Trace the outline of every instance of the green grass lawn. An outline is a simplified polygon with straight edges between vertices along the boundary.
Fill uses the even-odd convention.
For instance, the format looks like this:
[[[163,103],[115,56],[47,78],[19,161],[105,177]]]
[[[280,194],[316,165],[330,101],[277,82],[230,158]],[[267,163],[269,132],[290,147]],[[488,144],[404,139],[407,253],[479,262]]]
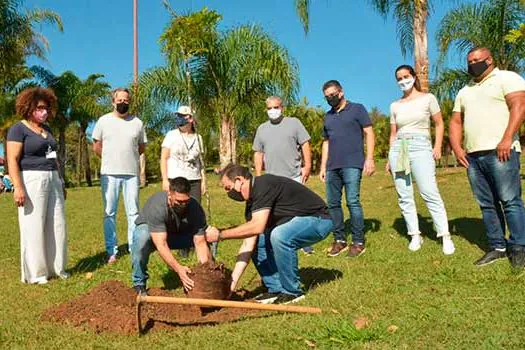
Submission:
[[[417,200],[425,242],[419,253],[407,251],[408,240],[391,179],[384,171],[363,180],[362,195],[367,231],[367,252],[355,260],[344,256],[329,258],[323,252],[331,244],[331,237],[315,246],[316,254],[312,256],[300,256],[300,267],[308,289],[306,299],[301,305],[318,306],[326,311],[320,315],[274,314],[270,316],[214,326],[175,328],[168,332],[153,332],[141,337],[100,334],[71,327],[42,322],[38,319],[45,309],[74,298],[106,280],[121,280],[130,286],[130,255],[123,256],[114,266],[104,265],[101,197],[99,188],[81,188],[68,190],[67,215],[69,230],[69,267],[72,277],[66,281],[54,280],[43,286],[25,285],[20,282],[19,235],[16,210],[10,194],[0,195],[0,209],[2,221],[0,255],[1,300],[0,305],[0,348],[114,348],[249,349],[359,348],[388,349],[394,348],[431,349],[453,348],[464,349],[523,348],[525,343],[525,278],[523,273],[512,271],[506,260],[479,269],[472,263],[482,255],[486,242],[478,208],[474,201],[464,171],[458,169],[447,171],[439,170],[438,181],[447,208],[457,252],[452,256],[444,256],[435,236],[428,212],[419,196]],[[213,177],[210,181],[212,204],[212,225],[224,227],[242,223],[244,206],[229,199]],[[155,255],[150,264],[150,287],[178,287],[177,279]],[[229,241],[221,243],[219,258],[232,268],[240,241]],[[251,265],[242,279],[241,287],[255,289],[261,282]],[[125,243],[125,216],[122,204],[118,216],[120,242]],[[159,184],[151,184],[141,192],[141,202],[160,189]],[[308,185],[324,197],[324,188],[317,178],[312,178]],[[369,327],[357,330],[353,324],[356,319],[366,319]],[[85,278],[88,272],[94,273],[91,279]],[[191,257],[186,263],[195,263]]]

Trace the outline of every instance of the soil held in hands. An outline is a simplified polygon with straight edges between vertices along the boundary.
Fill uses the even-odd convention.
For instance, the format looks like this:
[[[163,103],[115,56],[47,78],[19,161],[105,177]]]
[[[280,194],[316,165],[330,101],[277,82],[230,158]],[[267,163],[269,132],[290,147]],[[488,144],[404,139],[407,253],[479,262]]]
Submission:
[[[186,294],[191,298],[213,299],[226,300],[230,294],[231,280],[231,271],[226,268],[223,264],[218,264],[214,262],[210,262],[192,267],[190,277],[194,282],[194,288]]]

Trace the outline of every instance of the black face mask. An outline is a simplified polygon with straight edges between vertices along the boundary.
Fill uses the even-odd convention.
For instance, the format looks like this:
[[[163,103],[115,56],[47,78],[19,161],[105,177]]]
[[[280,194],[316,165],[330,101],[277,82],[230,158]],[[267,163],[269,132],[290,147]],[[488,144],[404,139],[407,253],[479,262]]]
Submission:
[[[472,77],[476,78],[483,74],[488,68],[488,63],[487,65],[486,60],[482,61],[471,64],[468,65],[468,72]]]
[[[184,205],[176,204],[173,206],[173,210],[179,217],[183,217],[186,215],[187,209],[187,204]]]
[[[232,188],[231,190],[227,192],[228,197],[233,200],[241,202],[244,201],[244,197],[243,197],[241,192],[237,191],[236,190]]]
[[[123,102],[116,104],[116,109],[119,114],[123,114],[122,115],[127,113],[129,109],[129,104],[124,102]]]
[[[338,106],[340,104],[341,100],[341,98],[337,95],[333,96],[327,96],[325,97],[327,102],[330,106],[334,108]]]

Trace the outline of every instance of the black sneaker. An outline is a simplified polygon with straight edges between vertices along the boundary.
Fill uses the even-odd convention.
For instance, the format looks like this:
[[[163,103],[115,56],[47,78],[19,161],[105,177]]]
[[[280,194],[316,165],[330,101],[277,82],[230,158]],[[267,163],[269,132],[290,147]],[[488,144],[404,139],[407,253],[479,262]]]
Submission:
[[[272,293],[266,292],[261,294],[260,294],[254,298],[255,302],[264,304],[268,304],[272,303],[277,299],[280,294],[278,293]]]
[[[143,296],[148,296],[146,288],[144,285],[137,285],[133,287],[137,294],[138,295]]]
[[[276,304],[288,304],[297,302],[302,300],[305,299],[305,294],[295,295],[283,293],[280,293],[273,303]]]
[[[506,251],[492,250],[488,252],[478,260],[475,263],[475,265],[480,266],[482,266],[490,264],[500,259],[506,258],[508,256],[507,255]]]
[[[514,247],[510,249],[509,256],[510,261],[513,268],[517,268],[522,269],[525,267],[525,251],[524,247]]]

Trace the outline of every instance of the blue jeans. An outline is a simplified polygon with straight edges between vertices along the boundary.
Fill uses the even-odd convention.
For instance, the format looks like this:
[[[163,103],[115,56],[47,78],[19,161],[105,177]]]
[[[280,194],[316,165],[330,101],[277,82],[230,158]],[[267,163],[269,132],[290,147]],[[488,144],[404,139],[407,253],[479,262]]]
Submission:
[[[399,205],[407,226],[408,235],[413,235],[420,234],[418,219],[414,195],[413,180],[415,180],[421,195],[432,217],[438,238],[449,234],[449,228],[446,210],[437,185],[435,167],[435,161],[432,154],[432,145],[429,137],[424,135],[420,136],[413,135],[407,140],[408,144],[408,156],[410,164],[411,173],[407,175],[403,172],[395,173],[394,170],[396,166],[401,149],[401,139],[396,139],[392,145],[389,152],[389,161],[394,180],[395,186],[398,196]]]
[[[104,219],[103,223],[106,252],[108,256],[116,254],[118,250],[116,227],[116,215],[118,207],[120,193],[122,189],[128,224],[128,243],[130,251],[133,243],[133,234],[135,227],[135,221],[139,213],[139,189],[140,181],[138,176],[124,175],[101,175],[101,186],[104,209]]]
[[[333,221],[334,240],[346,242],[346,235],[344,229],[344,216],[341,204],[342,192],[343,186],[345,190],[346,201],[350,214],[350,224],[353,243],[364,244],[364,219],[362,207],[360,201],[360,189],[362,170],[358,168],[342,168],[340,169],[328,170],[326,176],[326,193],[328,205],[328,209]]]
[[[479,152],[468,154],[467,157],[469,164],[467,171],[468,178],[473,192],[482,212],[483,221],[487,234],[489,245],[492,249],[504,249],[507,245],[505,238],[505,220],[509,228],[510,234],[508,242],[509,246],[525,246],[525,211],[521,195],[520,162],[518,152],[512,150],[509,161],[502,162],[498,160],[496,151]]]
[[[148,265],[150,255],[156,250],[156,248],[151,238],[149,228],[147,224],[141,224],[135,227],[133,238],[134,243],[132,250],[132,282],[134,286],[140,285],[145,287],[149,277],[147,265]],[[180,233],[175,235],[168,235],[168,246],[172,249],[179,249],[190,248],[194,246],[193,241],[193,235]],[[188,232],[182,225],[181,227],[181,232]]]
[[[299,280],[297,250],[304,247],[314,244],[326,238],[332,229],[332,220],[324,218],[308,216],[306,217],[295,217],[291,220],[274,228],[274,229],[259,236],[254,254],[252,258],[256,268],[261,277],[264,284],[270,293],[283,293],[295,295],[303,294]]]

